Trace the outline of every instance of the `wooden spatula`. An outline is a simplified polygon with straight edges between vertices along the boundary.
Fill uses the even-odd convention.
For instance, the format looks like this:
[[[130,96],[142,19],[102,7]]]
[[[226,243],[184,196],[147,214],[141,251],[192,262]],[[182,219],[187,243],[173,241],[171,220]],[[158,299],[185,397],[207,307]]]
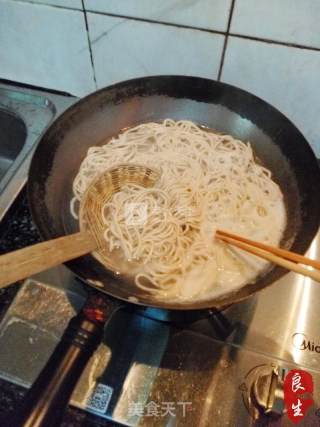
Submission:
[[[120,165],[101,174],[90,184],[83,197],[80,204],[79,222],[81,231],[76,233],[44,242],[22,249],[0,256],[0,288],[45,270],[94,251],[101,251],[103,254],[103,249],[106,245],[103,235],[104,227],[101,212],[104,205],[113,195],[126,185],[131,183],[147,187],[153,186],[159,177],[158,173],[148,167],[136,165]]]

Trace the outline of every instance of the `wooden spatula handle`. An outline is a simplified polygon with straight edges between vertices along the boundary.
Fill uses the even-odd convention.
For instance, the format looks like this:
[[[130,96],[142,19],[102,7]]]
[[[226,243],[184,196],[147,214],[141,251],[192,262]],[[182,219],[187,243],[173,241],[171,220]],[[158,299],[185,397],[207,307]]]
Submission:
[[[95,241],[88,232],[79,232],[70,235],[44,242],[25,248],[0,256],[0,288],[4,287],[19,280],[25,279],[31,275],[48,269],[70,260],[86,254],[94,250],[97,246]]]

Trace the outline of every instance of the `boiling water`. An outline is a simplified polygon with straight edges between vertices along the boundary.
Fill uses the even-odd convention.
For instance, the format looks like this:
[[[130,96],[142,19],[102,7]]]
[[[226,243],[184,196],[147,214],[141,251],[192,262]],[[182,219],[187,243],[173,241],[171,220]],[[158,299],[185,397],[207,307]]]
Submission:
[[[282,198],[270,204],[268,220],[273,222],[270,233],[270,226],[267,231],[262,227],[254,231],[236,218],[222,218],[214,224],[206,224],[208,235],[213,237],[208,244],[214,246],[215,252],[215,260],[210,260],[192,269],[189,273],[182,276],[178,282],[170,291],[161,295],[161,299],[167,299],[181,301],[197,298],[197,300],[214,298],[243,286],[248,283],[252,283],[268,268],[269,263],[239,249],[226,245],[222,245],[213,238],[215,229],[227,230],[270,245],[278,246],[286,226],[286,208]],[[116,249],[110,252],[105,248],[103,260],[98,253],[94,254],[108,269],[113,271],[128,282],[134,283],[135,274],[146,272],[143,260],[135,261],[125,259],[122,250]],[[221,133],[205,127],[206,132]],[[105,263],[107,258],[109,262]],[[263,212],[259,213],[263,216]]]

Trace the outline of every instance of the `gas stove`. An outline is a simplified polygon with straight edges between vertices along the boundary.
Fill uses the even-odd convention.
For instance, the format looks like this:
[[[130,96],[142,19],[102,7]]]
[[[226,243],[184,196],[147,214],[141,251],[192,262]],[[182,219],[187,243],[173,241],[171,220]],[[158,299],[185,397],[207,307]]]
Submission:
[[[312,375],[314,384],[313,405],[299,426],[320,426],[320,336],[317,330],[320,299],[320,285],[308,278],[289,273],[275,284],[243,302],[232,306],[222,312],[210,311],[183,324],[165,322],[153,319],[130,307],[118,311],[106,326],[104,340],[83,373],[73,394],[70,404],[99,417],[127,426],[241,426],[253,425],[288,426],[292,424],[284,410],[283,381],[287,372],[293,369],[304,369]],[[32,384],[56,345],[68,321],[80,308],[84,301],[84,290],[80,282],[64,267],[59,267],[25,281],[2,321],[0,327],[0,376],[5,380],[27,387]],[[307,256],[320,259],[320,232],[312,243]]]
[[[300,426],[320,426],[320,335],[317,330],[320,299],[320,287],[318,283],[290,272],[275,284],[243,302],[232,306],[222,312],[212,310],[189,318],[183,324],[158,320],[148,311],[144,313],[131,307],[118,311],[106,326],[104,340],[88,364],[72,396],[71,405],[84,411],[89,415],[82,425],[94,425],[89,420],[89,416],[126,426],[222,426],[288,426],[293,425],[284,410],[283,388],[285,375],[291,370],[302,369],[312,374],[314,386],[313,402]],[[25,280],[0,323],[0,379],[27,388],[31,385],[45,364],[62,334],[69,320],[84,304],[86,291],[80,282],[63,266]],[[31,91],[33,96],[12,95],[4,88],[9,100],[5,106],[18,108],[17,112],[25,118],[29,136],[33,136],[34,143],[47,123],[41,118],[59,114],[76,99]],[[4,219],[0,228],[0,251],[6,252],[37,242],[38,236],[32,224],[25,201],[19,208],[22,213],[9,221],[10,227]],[[0,218],[7,211],[27,179],[27,168],[32,151],[17,171],[6,192],[1,194]],[[308,256],[320,259],[320,232],[310,247]],[[27,114],[31,103],[35,104],[29,121]],[[36,121],[35,106],[40,108],[40,119]],[[1,228],[6,231],[3,239]]]

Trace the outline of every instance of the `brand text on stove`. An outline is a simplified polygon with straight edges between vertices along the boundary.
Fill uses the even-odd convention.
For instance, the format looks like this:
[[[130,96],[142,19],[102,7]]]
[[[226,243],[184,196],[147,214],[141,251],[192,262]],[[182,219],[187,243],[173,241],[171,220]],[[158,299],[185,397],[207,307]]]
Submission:
[[[306,350],[311,352],[315,352],[320,354],[320,343],[316,343],[312,340],[309,339],[306,334],[300,333],[296,333],[292,335],[292,340],[294,347],[302,351]]]

